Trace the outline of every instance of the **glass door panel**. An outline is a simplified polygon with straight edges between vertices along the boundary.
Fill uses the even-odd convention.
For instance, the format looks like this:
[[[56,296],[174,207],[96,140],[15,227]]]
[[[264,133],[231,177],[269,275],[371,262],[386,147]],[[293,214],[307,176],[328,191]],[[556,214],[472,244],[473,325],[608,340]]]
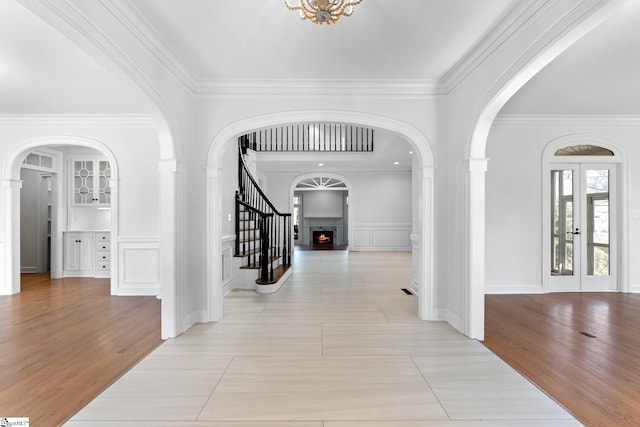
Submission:
[[[574,244],[573,240],[574,210],[574,174],[572,169],[566,170],[551,170],[551,177],[552,234],[551,238],[552,246],[551,275],[572,276],[574,272]]]
[[[587,275],[609,276],[610,271],[609,265],[610,223],[609,196],[609,170],[605,169],[599,170],[586,170],[587,210]]]

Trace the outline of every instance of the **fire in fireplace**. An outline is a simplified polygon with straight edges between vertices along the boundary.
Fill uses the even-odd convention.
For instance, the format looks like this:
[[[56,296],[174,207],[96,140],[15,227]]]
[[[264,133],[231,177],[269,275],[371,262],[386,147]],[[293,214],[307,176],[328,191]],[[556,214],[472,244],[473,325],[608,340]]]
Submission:
[[[314,230],[312,233],[312,244],[315,246],[333,246],[333,241],[334,235],[333,231],[327,230]]]

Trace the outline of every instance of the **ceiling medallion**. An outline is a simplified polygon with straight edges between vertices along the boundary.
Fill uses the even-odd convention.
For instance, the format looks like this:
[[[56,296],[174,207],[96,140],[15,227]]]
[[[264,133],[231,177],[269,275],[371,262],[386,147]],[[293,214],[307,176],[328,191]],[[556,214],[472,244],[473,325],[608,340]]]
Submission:
[[[308,19],[314,23],[319,24],[327,23],[328,24],[336,23],[341,16],[351,16],[353,12],[354,6],[362,2],[362,0],[296,0],[298,4],[294,5],[290,4],[289,0],[285,0],[286,6],[291,10],[298,10],[301,20]]]

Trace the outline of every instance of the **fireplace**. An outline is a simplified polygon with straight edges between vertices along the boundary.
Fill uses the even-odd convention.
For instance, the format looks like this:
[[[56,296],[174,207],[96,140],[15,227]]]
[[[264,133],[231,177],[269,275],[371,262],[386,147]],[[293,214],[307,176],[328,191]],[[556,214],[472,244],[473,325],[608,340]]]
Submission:
[[[333,230],[312,230],[312,245],[315,247],[332,247],[334,244],[334,234]]]

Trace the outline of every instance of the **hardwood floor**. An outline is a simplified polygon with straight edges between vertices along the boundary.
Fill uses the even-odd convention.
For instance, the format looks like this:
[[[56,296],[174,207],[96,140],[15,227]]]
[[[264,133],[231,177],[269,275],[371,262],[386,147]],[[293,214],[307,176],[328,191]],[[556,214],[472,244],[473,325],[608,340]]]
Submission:
[[[640,295],[615,293],[555,293],[543,295],[486,295],[486,312],[485,345],[504,360],[539,386],[588,426],[640,426],[640,335],[638,327],[640,323]],[[596,337],[585,336],[583,332]]]
[[[160,333],[160,301],[153,297],[110,297],[109,279],[73,278],[50,280],[48,274],[22,275],[22,293],[11,296],[0,296],[0,417],[29,417],[32,426],[54,426],[61,425],[140,360],[161,344]]]

